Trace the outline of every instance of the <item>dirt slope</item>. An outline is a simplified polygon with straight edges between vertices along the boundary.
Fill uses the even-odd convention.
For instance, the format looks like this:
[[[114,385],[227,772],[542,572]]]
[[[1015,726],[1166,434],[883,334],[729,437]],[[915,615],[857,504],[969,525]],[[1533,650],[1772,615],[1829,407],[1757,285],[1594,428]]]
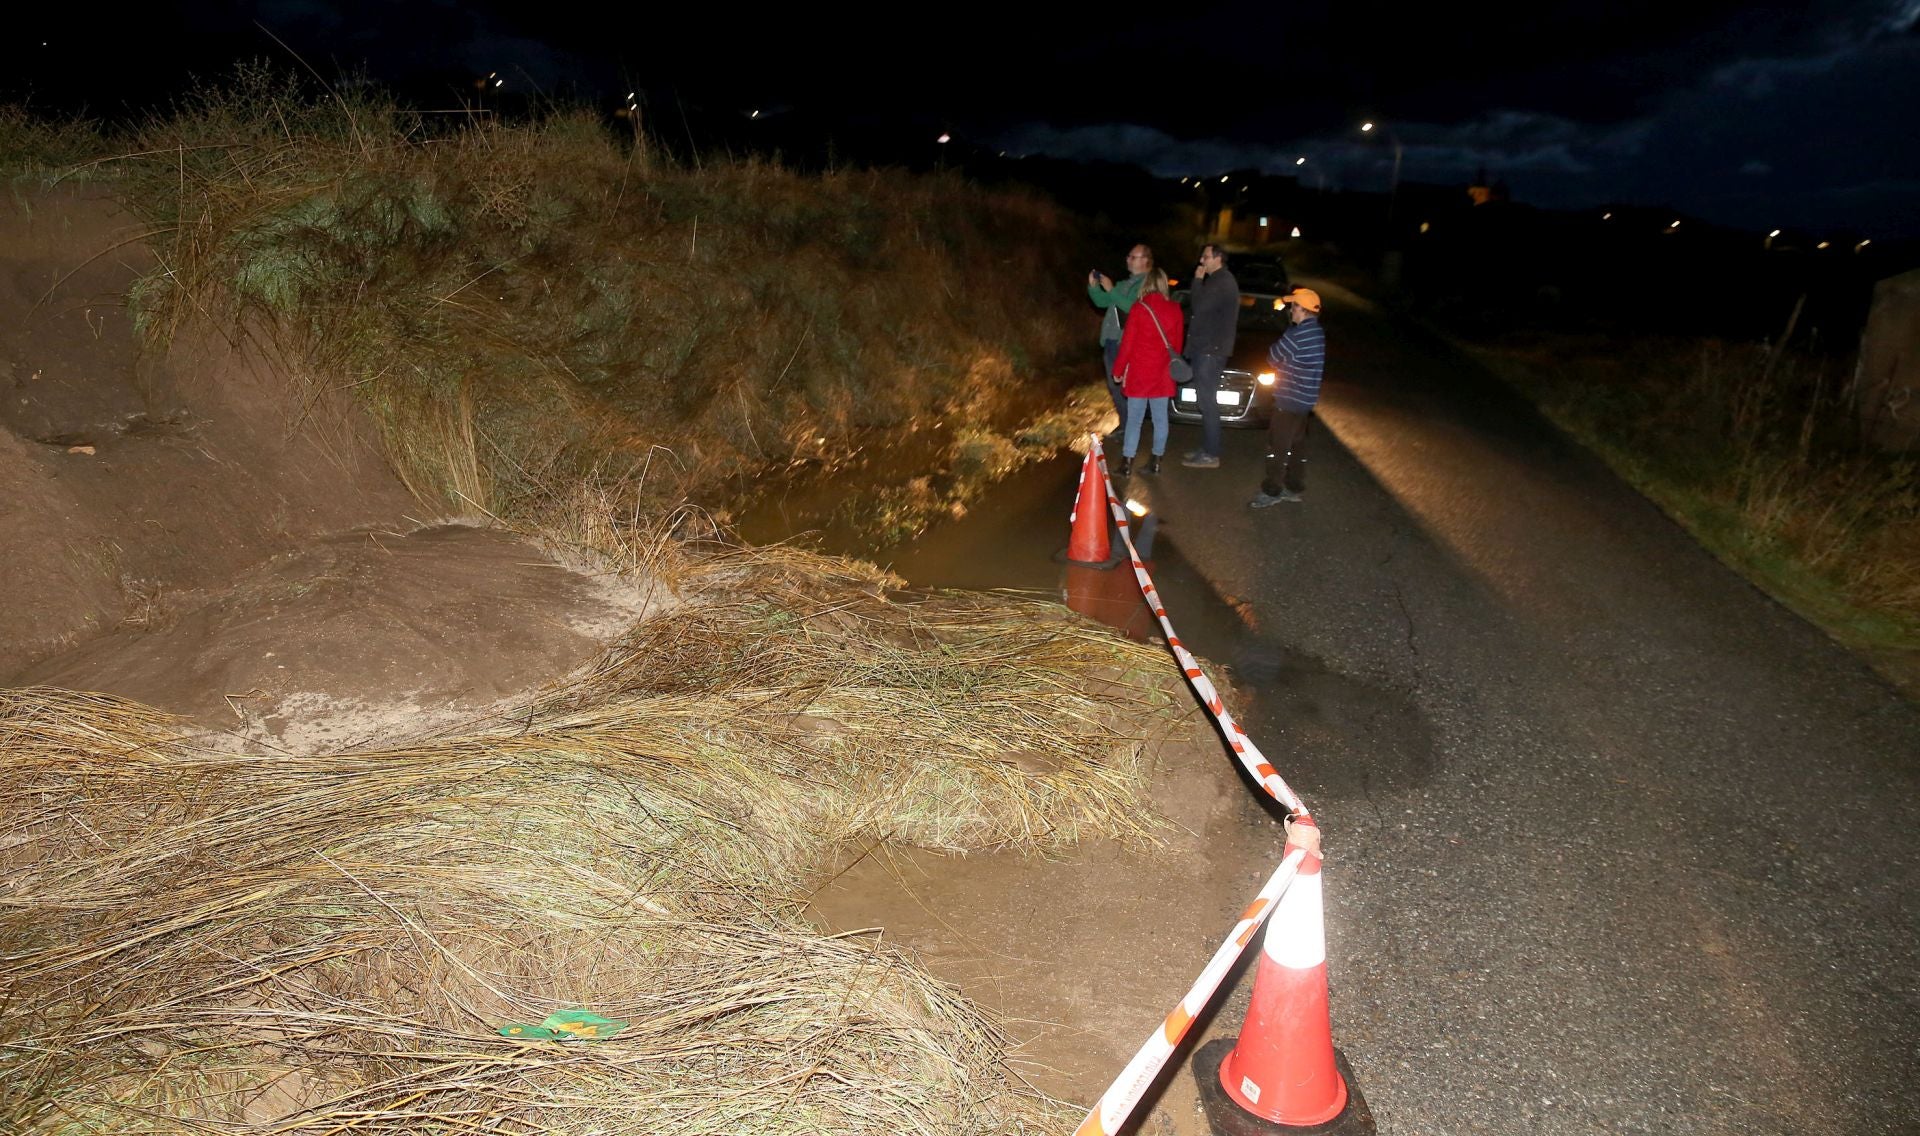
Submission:
[[[133,220],[101,190],[82,188],[13,195],[0,202],[0,647],[0,684],[45,683],[130,696],[259,743],[333,748],[397,726],[407,733],[495,706],[587,662],[647,605],[631,587],[571,572],[504,533],[434,525],[391,473],[350,404],[301,405],[280,365],[256,341],[182,340],[165,354],[140,347],[125,294],[155,262]]]
[[[236,572],[319,533],[370,524],[402,524],[409,499],[345,421],[329,432],[299,421],[299,410],[253,348],[191,342],[164,359],[138,346],[125,293],[153,262],[133,221],[102,192],[82,189],[0,201],[0,532],[5,538],[4,589],[10,601],[0,608],[0,675],[5,675],[129,619],[148,620],[160,609],[190,606],[196,595],[222,587]]]

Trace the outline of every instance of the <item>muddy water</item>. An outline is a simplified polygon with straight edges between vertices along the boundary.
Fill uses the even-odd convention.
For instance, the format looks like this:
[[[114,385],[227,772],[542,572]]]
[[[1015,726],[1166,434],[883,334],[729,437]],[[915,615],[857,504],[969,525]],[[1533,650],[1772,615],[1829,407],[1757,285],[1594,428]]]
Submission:
[[[1164,844],[1133,849],[1095,840],[1051,859],[1012,851],[952,858],[891,846],[848,850],[808,899],[814,918],[834,932],[863,928],[914,952],[929,968],[999,1015],[1015,1041],[1012,1066],[1040,1090],[1083,1103],[1093,1100],[1187,987],[1282,852],[1277,810],[1227,755],[1205,714],[1197,712],[1161,739],[1149,798],[1170,827]],[[1255,625],[1248,604],[1219,593],[1180,549],[1179,533],[1208,519],[1158,515],[1154,476],[1139,475],[1122,489],[1148,513],[1135,533],[1177,632],[1216,678],[1232,684],[1243,724],[1269,752],[1286,754],[1289,779],[1310,800],[1326,790],[1370,791],[1368,780],[1422,777],[1431,750],[1423,723],[1401,698],[1323,665]],[[1058,601],[1146,642],[1163,636],[1128,566],[1099,571],[1061,563],[1080,462],[1070,454],[1024,468],[994,487],[975,508],[894,549],[863,548],[825,528],[814,538],[830,550],[876,560],[919,587],[1008,590]],[[1248,997],[1237,973],[1141,1106],[1129,1132],[1192,1136],[1208,1133],[1185,1056],[1213,1036],[1236,1033]],[[820,512],[820,488],[800,486],[754,518],[761,537],[789,535]]]
[[[1241,723],[1258,742],[1284,737],[1295,788],[1346,797],[1419,783],[1430,774],[1432,748],[1426,723],[1401,693],[1339,672],[1254,625],[1248,605],[1237,597],[1221,594],[1180,549],[1179,529],[1207,520],[1161,514],[1153,476],[1141,474],[1118,484],[1124,496],[1148,510],[1134,535],[1181,640],[1235,688]],[[962,517],[940,522],[916,540],[886,549],[864,546],[842,526],[819,527],[812,536],[828,550],[877,561],[919,587],[1009,590],[1054,600],[1142,641],[1161,641],[1163,634],[1126,565],[1100,571],[1062,563],[1080,467],[1079,456],[1069,454],[1025,467],[1000,483]],[[832,485],[811,481],[763,501],[741,524],[750,540],[782,539],[823,523],[837,495]]]

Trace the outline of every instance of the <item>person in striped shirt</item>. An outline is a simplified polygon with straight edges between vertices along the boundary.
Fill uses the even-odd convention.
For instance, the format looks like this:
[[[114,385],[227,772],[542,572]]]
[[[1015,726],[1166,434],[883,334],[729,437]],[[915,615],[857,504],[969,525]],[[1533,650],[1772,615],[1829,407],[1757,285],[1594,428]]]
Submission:
[[[1322,303],[1316,291],[1297,287],[1281,298],[1289,305],[1290,326],[1269,350],[1269,360],[1275,365],[1278,377],[1274,398],[1274,410],[1269,426],[1269,448],[1261,491],[1248,503],[1252,508],[1265,508],[1283,502],[1301,502],[1304,489],[1304,460],[1301,454],[1308,417],[1318,400],[1325,364],[1325,334],[1320,322]]]

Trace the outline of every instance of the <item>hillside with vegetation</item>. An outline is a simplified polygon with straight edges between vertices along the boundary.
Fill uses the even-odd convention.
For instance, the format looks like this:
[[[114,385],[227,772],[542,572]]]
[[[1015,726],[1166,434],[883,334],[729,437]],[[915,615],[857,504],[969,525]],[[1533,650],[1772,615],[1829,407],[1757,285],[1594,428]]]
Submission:
[[[833,463],[876,435],[921,434],[936,466],[979,432],[1013,437],[1047,411],[1031,397],[1037,383],[1058,400],[1060,361],[1087,336],[1084,310],[1063,287],[1081,239],[1070,218],[1039,196],[980,190],[957,178],[868,169],[805,176],[756,159],[677,165],[659,158],[644,136],[619,137],[593,113],[558,109],[534,121],[431,123],[389,104],[309,94],[257,71],[141,129],[118,172],[128,203],[150,223],[166,270],[145,280],[133,301],[153,335],[209,315],[228,326],[265,327],[300,359],[305,382],[348,386],[373,414],[398,472],[419,497],[449,509],[525,519],[581,484],[641,493],[647,502],[710,501],[728,481],[804,461]]]
[[[1059,1130],[1071,1113],[1025,1087],[997,1023],[886,942],[816,930],[804,897],[845,848],[1054,849],[1099,836],[1152,840],[1147,778],[1189,707],[1160,655],[1041,602],[913,591],[872,565],[732,542],[714,515],[800,470],[831,471],[883,442],[912,455],[913,494],[869,485],[895,532],[913,529],[899,502],[937,511],[1095,422],[1103,406],[1063,377],[1093,326],[1078,297],[1079,226],[1042,198],[892,170],[801,174],[756,160],[676,164],[590,115],[560,110],[523,123],[429,121],[371,95],[313,91],[254,70],[128,132],[0,112],[9,403],[0,419],[0,505],[15,618],[0,622],[0,938],[0,1129],[39,1136],[88,1132],[1019,1133]]]

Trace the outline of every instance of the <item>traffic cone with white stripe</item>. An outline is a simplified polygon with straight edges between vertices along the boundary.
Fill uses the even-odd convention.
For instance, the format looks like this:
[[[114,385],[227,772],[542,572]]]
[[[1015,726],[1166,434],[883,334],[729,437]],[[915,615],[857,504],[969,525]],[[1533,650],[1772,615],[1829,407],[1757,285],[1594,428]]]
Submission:
[[[1238,1040],[1211,1043],[1196,1056],[1195,1069],[1210,1120],[1218,1133],[1372,1133],[1372,1116],[1357,1092],[1351,1092],[1331,1037],[1318,829],[1303,815],[1288,825],[1288,850],[1308,849],[1296,876],[1280,898],[1267,924],[1248,1011]],[[1213,1073],[1212,1056],[1230,1044],[1231,1050]]]
[[[1108,509],[1105,485],[1098,462],[1098,446],[1089,449],[1083,465],[1076,504],[1070,519],[1070,538],[1064,559],[1069,563],[1109,569],[1119,561],[1113,554],[1109,532]]]

